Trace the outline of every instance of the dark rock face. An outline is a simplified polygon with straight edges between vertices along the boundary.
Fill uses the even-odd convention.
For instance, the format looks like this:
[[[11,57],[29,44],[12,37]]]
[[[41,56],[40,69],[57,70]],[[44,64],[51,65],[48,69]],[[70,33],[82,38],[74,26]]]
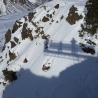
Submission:
[[[17,44],[19,41],[20,40],[16,37],[14,37],[14,40]]]
[[[33,13],[29,13],[28,16],[29,22],[32,20],[36,12],[31,12]]]
[[[11,46],[11,48],[14,48],[16,46],[15,42],[11,41],[10,40]]]
[[[84,47],[86,48],[82,48],[83,51],[87,53],[94,54],[95,54],[95,50],[94,49],[89,47]]]
[[[8,71],[8,69],[6,69],[2,71],[6,81],[12,82],[18,79],[17,78],[16,72],[12,71]]]
[[[49,40],[49,37],[51,36],[43,34],[42,37],[42,39]]]
[[[48,22],[49,20],[49,18],[45,16],[44,16],[42,20],[44,22]]]
[[[22,22],[16,21],[13,27],[12,32],[12,33],[16,33],[14,32],[17,31],[19,27],[20,28],[22,25],[21,26]]]
[[[55,9],[58,9],[59,8],[59,4],[58,3],[55,7]]]
[[[95,54],[95,49],[92,47],[88,47],[83,44],[80,44],[81,49],[86,53]]]
[[[15,53],[11,53],[9,50],[9,59],[10,57],[9,61],[11,61],[15,59],[16,58],[16,54]]]
[[[25,58],[23,62],[26,63],[28,62],[27,58]]]
[[[23,41],[26,37],[27,39],[27,23],[24,23],[23,26],[22,33],[21,31],[22,39]]]
[[[28,29],[28,31],[27,36],[31,39],[29,40],[33,40],[32,31],[33,30]]]
[[[23,40],[27,38],[30,38],[30,40],[33,40],[32,32],[33,31],[28,28],[27,27],[27,23],[24,23],[23,28],[21,33],[22,39]]]
[[[10,29],[6,32],[5,37],[5,44],[9,42],[11,39],[11,30]]]
[[[63,14],[60,18],[61,21],[64,17]]]
[[[78,15],[77,11],[76,13],[77,9],[78,8],[74,7],[74,4],[70,9],[68,15],[66,19],[68,23],[72,25],[76,23],[76,21],[77,21],[83,18],[83,16],[82,15]]]

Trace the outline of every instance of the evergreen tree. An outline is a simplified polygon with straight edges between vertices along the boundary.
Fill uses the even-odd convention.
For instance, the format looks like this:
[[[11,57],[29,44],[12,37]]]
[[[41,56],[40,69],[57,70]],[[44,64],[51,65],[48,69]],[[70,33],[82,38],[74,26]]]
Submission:
[[[98,27],[98,0],[88,0],[87,4],[86,2],[86,6],[87,12],[85,18],[86,26],[88,33],[95,34]]]

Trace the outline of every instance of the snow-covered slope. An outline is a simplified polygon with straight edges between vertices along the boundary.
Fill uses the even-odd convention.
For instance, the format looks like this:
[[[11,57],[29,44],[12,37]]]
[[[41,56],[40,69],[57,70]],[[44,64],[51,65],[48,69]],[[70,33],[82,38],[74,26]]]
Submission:
[[[1,1],[3,0],[0,0],[0,17],[2,15],[6,15],[6,9],[5,4]]]
[[[21,4],[20,2],[15,2],[17,3],[12,2],[9,0],[4,0],[6,1],[4,6],[4,4],[2,0],[0,2],[1,2],[0,5],[0,13],[1,11],[0,18],[0,38],[1,44],[0,42],[0,47],[2,47],[2,43],[4,42],[4,35],[7,30],[12,27],[16,20],[17,20],[26,15],[35,8],[38,6],[36,5],[31,2],[27,0],[25,4]]]
[[[97,98],[97,94],[91,84],[92,84],[93,79],[97,80],[88,74],[96,73],[92,75],[97,76],[96,66],[98,62],[97,62],[96,58],[97,54],[93,55],[84,53],[80,48],[79,45],[80,40],[78,31],[80,30],[81,23],[83,23],[83,18],[79,19],[72,24],[65,19],[69,16],[68,15],[70,8],[77,8],[77,12],[79,16],[80,15],[84,16],[83,11],[84,13],[84,1],[80,2],[74,1],[72,2],[60,0],[55,0],[48,3],[42,5],[37,8],[31,13],[30,13],[26,16],[16,21],[14,25],[11,29],[9,29],[5,35],[5,42],[0,58],[0,67],[1,91],[1,98],[13,98],[11,97],[18,98],[93,98]],[[9,84],[9,81],[5,81],[4,73],[1,71],[6,69],[14,71],[17,72],[18,79],[14,82]],[[45,44],[44,44],[49,38],[49,45],[48,50],[45,50]],[[94,64],[96,68],[93,69],[92,63],[93,64]],[[4,91],[2,95],[2,92],[5,87]],[[4,88],[3,84],[6,84]],[[87,88],[90,87],[90,90]],[[91,80],[91,82],[88,81]]]
[[[26,0],[25,4],[21,4],[19,1],[15,0],[17,2],[11,2],[11,0],[4,0],[4,3],[3,2],[2,0],[0,2],[1,2],[0,5],[0,13],[1,11],[0,18],[0,38],[1,44],[0,42],[0,47],[2,47],[2,42],[4,42],[3,38],[4,40],[4,35],[7,30],[12,27],[16,20],[17,20],[26,15],[38,6],[44,2],[46,2],[46,0],[43,1],[43,2],[40,0],[40,3],[39,1],[33,2],[32,2],[28,0]],[[48,3],[48,0],[47,1]],[[5,3],[5,6],[4,4]]]

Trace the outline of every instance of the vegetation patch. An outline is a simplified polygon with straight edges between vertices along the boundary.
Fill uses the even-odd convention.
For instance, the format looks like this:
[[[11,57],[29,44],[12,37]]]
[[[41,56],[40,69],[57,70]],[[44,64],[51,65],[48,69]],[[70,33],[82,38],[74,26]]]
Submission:
[[[64,17],[63,14],[60,18],[61,21]]]
[[[46,39],[45,40],[49,39],[50,35],[48,35],[42,34],[42,39]]]
[[[88,0],[86,3],[85,8],[86,12],[85,10],[85,15],[84,22],[85,23],[81,24],[81,30],[79,32],[79,37],[84,41],[80,43],[84,44],[83,43],[83,42],[87,43],[84,45],[88,48],[82,48],[82,49],[84,52],[88,52],[88,51],[93,53],[90,54],[94,54],[95,52],[94,48],[95,49],[94,47],[96,46],[96,42],[98,39],[97,28],[98,30],[98,0]],[[90,47],[95,46],[92,48]],[[93,37],[94,40],[92,40]],[[89,47],[86,46],[90,45],[89,46]],[[83,47],[83,45],[81,46]]]
[[[81,49],[85,52],[87,53],[94,54],[95,54],[95,49],[92,47],[87,46],[84,44],[80,44]]]

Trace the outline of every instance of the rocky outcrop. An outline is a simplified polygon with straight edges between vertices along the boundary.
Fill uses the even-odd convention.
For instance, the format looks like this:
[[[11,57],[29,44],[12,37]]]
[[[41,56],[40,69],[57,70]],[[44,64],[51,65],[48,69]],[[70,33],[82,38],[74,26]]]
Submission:
[[[27,58],[25,58],[23,62],[26,63],[28,62]]]
[[[67,20],[69,24],[74,25],[76,22],[77,21],[83,18],[83,16],[78,14],[76,11],[78,10],[76,9],[78,8],[74,7],[74,4],[70,9],[68,15],[66,19]]]
[[[11,48],[14,48],[16,45],[14,41],[10,41],[11,45]]]
[[[6,69],[2,71],[4,76],[5,81],[13,82],[13,81],[17,80],[17,77],[16,72],[12,71],[10,71],[7,69]]]
[[[6,32],[5,37],[5,44],[9,42],[11,39],[11,30],[10,29]]]
[[[42,20],[44,22],[48,22],[49,20],[49,18],[45,16],[44,16]]]
[[[16,58],[16,54],[11,52],[10,50],[9,52],[9,61],[11,61],[15,59]]]
[[[33,40],[32,32],[33,31],[28,28],[27,27],[27,23],[24,23],[23,28],[21,33],[22,39],[23,40],[27,38],[30,38],[30,40]]]

